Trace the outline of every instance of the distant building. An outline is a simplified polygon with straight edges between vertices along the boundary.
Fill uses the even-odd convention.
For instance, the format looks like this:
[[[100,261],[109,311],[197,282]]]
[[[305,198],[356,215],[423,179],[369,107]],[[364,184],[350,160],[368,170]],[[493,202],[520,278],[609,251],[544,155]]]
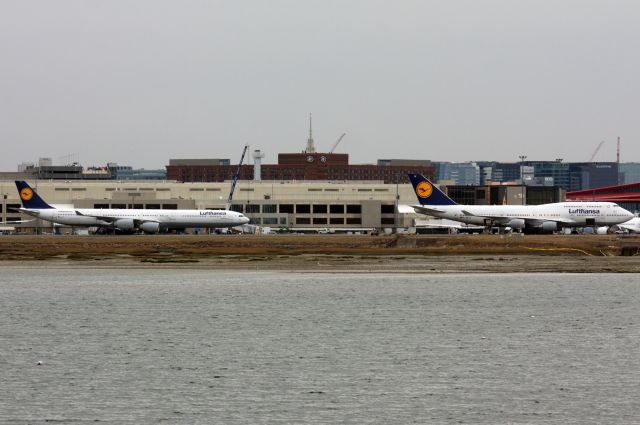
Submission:
[[[108,163],[107,167],[113,179],[118,180],[166,180],[166,170],[162,169],[149,170],[141,169],[134,169],[130,166],[122,166],[115,163]]]
[[[156,169],[152,170],[140,169],[130,169],[128,170],[119,170],[112,174],[114,180],[166,180],[166,169]]]
[[[512,163],[488,162],[478,162],[480,169],[480,184],[522,182],[526,185],[558,186],[568,191],[574,191],[599,187],[617,185],[619,176],[618,164],[614,162],[599,162],[595,163],[585,162],[577,163],[563,162],[559,160],[553,161],[527,161]]]
[[[570,181],[567,191],[576,191],[617,185],[619,176],[618,167],[618,163],[614,162],[600,162],[596,163],[570,163]]]
[[[284,181],[319,181],[350,181],[354,180],[367,181],[381,181],[385,183],[408,183],[408,173],[415,172],[422,173],[430,179],[434,179],[434,167],[431,161],[410,162],[405,165],[384,165],[362,164],[355,165],[349,164],[349,154],[323,153],[304,153],[284,153],[278,154],[278,164],[260,164],[261,172],[261,180]],[[229,160],[175,160],[171,159],[167,168],[167,179],[185,182],[221,182],[232,179],[238,166],[229,164]],[[240,180],[254,180],[254,165],[242,165],[240,172]],[[403,160],[380,160],[396,163]]]
[[[111,175],[106,167],[92,167],[85,169],[79,165],[70,165],[66,166],[39,166],[35,171],[35,178],[46,180],[107,180],[111,179]]]
[[[479,185],[486,185],[492,183],[496,183],[515,182],[521,180],[521,172],[522,164],[518,163],[506,163],[487,161],[477,162],[479,169],[480,180]]]
[[[619,184],[628,184],[640,182],[640,163],[634,162],[630,163],[620,163],[618,166],[619,180]]]
[[[453,181],[457,185],[480,185],[480,168],[476,163],[472,162],[457,163],[447,162],[437,162],[435,163],[437,177],[437,181]]]
[[[447,195],[457,203],[465,205],[536,205],[548,203],[561,202],[565,199],[565,192],[562,188],[555,186],[534,186],[512,185],[464,186],[450,185],[446,187]]]

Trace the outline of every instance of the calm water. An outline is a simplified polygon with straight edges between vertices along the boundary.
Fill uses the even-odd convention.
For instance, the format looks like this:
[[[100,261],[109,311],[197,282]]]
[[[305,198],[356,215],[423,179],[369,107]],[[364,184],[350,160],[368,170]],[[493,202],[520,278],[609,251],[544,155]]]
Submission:
[[[27,269],[2,266],[0,273],[0,424],[83,423],[144,424],[149,423],[291,424],[526,423],[640,423],[640,275],[451,275],[447,276],[267,274],[177,270],[115,270]]]

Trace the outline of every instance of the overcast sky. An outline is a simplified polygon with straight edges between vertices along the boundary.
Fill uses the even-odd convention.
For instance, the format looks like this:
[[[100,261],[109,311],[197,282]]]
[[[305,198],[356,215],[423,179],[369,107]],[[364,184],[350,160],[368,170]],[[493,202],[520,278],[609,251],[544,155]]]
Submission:
[[[85,166],[114,162],[146,168],[163,168],[170,158],[228,158],[237,163],[244,142],[267,153],[265,163],[275,163],[277,153],[303,151],[308,134],[308,113],[313,112],[316,147],[327,152],[343,131],[348,133],[336,151],[349,153],[351,163],[369,163],[381,158],[413,158],[452,161],[491,159],[516,162],[520,154],[532,159],[588,160],[600,141],[606,141],[596,160],[615,161],[616,136],[622,136],[622,161],[640,161],[640,1],[544,0],[391,1],[387,0],[135,1],[0,0],[0,171],[15,170],[18,163],[51,156],[56,164],[71,153]]]

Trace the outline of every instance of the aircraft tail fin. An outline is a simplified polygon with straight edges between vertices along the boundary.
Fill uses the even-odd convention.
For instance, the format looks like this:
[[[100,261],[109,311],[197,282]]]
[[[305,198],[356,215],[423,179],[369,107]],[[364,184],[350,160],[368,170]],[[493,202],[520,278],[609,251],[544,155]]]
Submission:
[[[444,205],[457,205],[455,202],[439,189],[431,182],[427,178],[420,174],[409,174],[409,178],[412,184],[418,200],[421,205],[429,205],[433,206]]]
[[[29,185],[26,181],[15,181],[16,186],[21,200],[24,208],[31,209],[51,209],[53,208],[42,199]]]

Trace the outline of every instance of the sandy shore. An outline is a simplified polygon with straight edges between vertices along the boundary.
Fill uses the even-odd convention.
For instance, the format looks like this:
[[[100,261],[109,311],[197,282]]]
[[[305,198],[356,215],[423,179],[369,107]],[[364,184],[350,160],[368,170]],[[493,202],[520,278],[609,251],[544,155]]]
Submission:
[[[162,268],[249,270],[271,270],[305,272],[373,272],[434,273],[545,272],[617,272],[640,273],[640,237],[618,237],[610,235],[524,235],[392,236],[294,235],[256,236],[252,235],[206,236],[140,236],[0,236],[0,264],[23,267]]]

